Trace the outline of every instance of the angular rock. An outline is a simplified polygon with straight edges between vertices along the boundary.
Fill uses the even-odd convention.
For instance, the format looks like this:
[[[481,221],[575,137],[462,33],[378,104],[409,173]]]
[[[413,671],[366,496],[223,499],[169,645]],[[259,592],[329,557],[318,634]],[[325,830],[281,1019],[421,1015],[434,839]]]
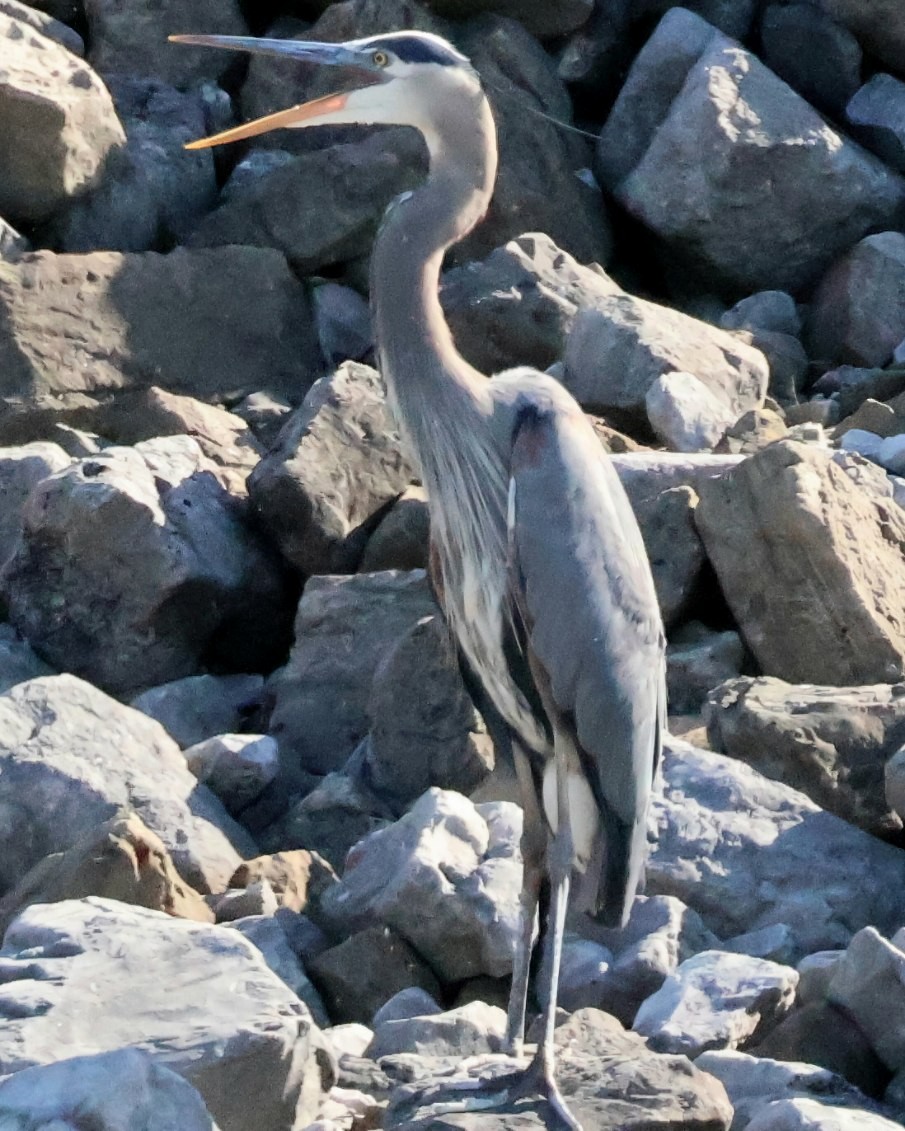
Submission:
[[[14,551],[22,532],[22,521],[21,514],[24,503],[34,486],[44,478],[69,466],[71,459],[56,443],[36,442],[21,447],[0,449],[0,543],[0,564],[6,562]]]
[[[374,1028],[386,1022],[416,1017],[432,1016],[444,1012],[433,997],[420,987],[410,987],[397,993],[375,1012],[371,1023]],[[363,1055],[373,1035],[373,1031],[367,1042],[359,1052]]]
[[[280,922],[275,916],[259,915],[234,920],[232,926],[255,946],[261,953],[269,967],[309,1009],[314,1020],[320,1026],[329,1025],[329,1020],[323,1002],[308,977],[299,959],[293,950]]]
[[[231,923],[247,918],[273,917],[278,909],[277,899],[266,880],[251,883],[245,888],[238,890],[230,890],[209,897],[208,901],[215,914],[216,922],[220,924]]]
[[[290,781],[301,770],[322,774],[342,766],[369,728],[367,706],[375,667],[390,648],[417,620],[436,612],[423,574],[419,570],[408,574],[386,573],[348,577],[316,577],[307,582],[295,622],[295,643],[288,666],[271,680],[267,688],[273,694],[274,706],[269,731],[280,744],[283,773]]]
[[[760,28],[763,60],[767,66],[815,107],[835,117],[841,116],[847,102],[858,89],[861,79],[862,49],[850,31],[827,15],[819,6],[808,3],[771,3],[762,14]]]
[[[819,0],[819,7],[852,31],[866,48],[899,73],[905,72],[905,21],[902,10],[895,0],[871,0],[867,3],[862,3],[858,0]]]
[[[0,623],[0,692],[6,692],[16,685],[34,678],[55,674],[54,669],[47,665],[19,635],[11,625]]]
[[[0,41],[5,64],[0,105],[0,213],[13,222],[33,224],[44,220],[101,179],[107,158],[126,141],[109,93],[91,68],[64,47],[0,11]]]
[[[770,290],[755,293],[739,301],[720,318],[720,326],[727,330],[760,330],[797,337],[801,331],[801,321],[794,299],[786,291]]]
[[[888,74],[876,74],[852,96],[845,109],[845,117],[856,136],[860,138],[866,146],[883,158],[891,167],[901,172],[905,171],[905,84]]]
[[[826,1002],[830,983],[836,963],[844,952],[839,950],[826,950],[807,955],[797,964],[799,979],[797,1001],[803,1005]]]
[[[891,934],[905,918],[905,853],[821,810],[802,793],[767,779],[743,763],[670,738],[663,761],[664,790],[654,794],[651,821],[657,837],[647,868],[647,892],[675,895],[700,914],[708,928],[723,938],[783,922],[790,929],[795,958],[818,950],[845,947],[854,933],[869,923]]]
[[[597,304],[602,298],[621,293],[618,285],[596,266],[585,267],[556,245],[548,235],[541,232],[523,234],[490,252],[483,260],[452,268],[442,276],[441,301],[458,349],[478,369],[488,375],[522,363],[543,370],[560,358],[569,329],[578,311]]]
[[[632,1029],[646,1038],[650,1048],[662,1052],[683,1053],[693,1058],[707,1049],[736,1047],[758,1040],[786,1014],[793,1004],[798,975],[794,969],[764,960],[711,949],[688,959],[669,975],[662,986],[640,1006]]]
[[[654,231],[690,267],[705,275],[709,284],[733,293],[775,288],[794,291],[814,282],[834,259],[868,231],[883,226],[892,227],[905,202],[905,182],[874,157],[836,132],[805,102],[749,52],[692,13],[676,8],[668,12],[636,59],[600,137],[597,154],[597,174],[628,211]]]
[[[189,773],[179,749],[158,724],[75,677],[62,675],[29,680],[0,696],[0,767],[0,810],[5,814],[0,830],[0,891],[10,888],[42,857],[67,849],[122,808],[131,808],[161,838],[181,877],[199,891],[221,890],[243,856],[255,855],[255,846],[246,833],[228,817],[218,800]]]
[[[462,19],[478,13],[489,12],[515,19],[534,35],[542,39],[561,36],[581,26],[590,16],[593,6],[592,0],[567,0],[552,6],[540,0],[529,1],[523,0],[431,0],[430,7],[440,15],[453,19]]]
[[[838,404],[840,417],[848,416],[869,398],[884,401],[895,398],[905,390],[905,366],[897,363],[884,369],[867,369],[843,365],[824,374],[812,387],[813,392],[822,396],[833,396]]]
[[[694,714],[700,711],[712,689],[740,674],[745,655],[744,645],[738,633],[733,631],[715,632],[696,622],[692,622],[673,636],[667,647],[667,687],[670,712]],[[719,745],[721,752],[729,752]]]
[[[279,753],[276,741],[268,735],[238,734],[221,734],[189,747],[184,753],[188,767],[198,780],[207,785],[221,800],[229,812],[236,815],[253,802],[276,776],[279,768]]]
[[[359,571],[365,573],[390,569],[403,570],[426,569],[428,565],[430,522],[426,491],[422,487],[414,485],[407,488],[391,506],[372,533],[362,555]]]
[[[606,947],[589,939],[571,937],[567,934],[564,938],[557,994],[557,1006],[572,1013],[579,1008],[601,1005],[601,991],[605,984],[614,957]]]
[[[230,888],[244,887],[259,880],[266,880],[276,896],[280,906],[294,912],[304,911],[310,903],[316,902],[323,890],[336,880],[335,872],[317,854],[303,850],[295,850],[260,856],[243,862],[229,880]]]
[[[313,299],[318,337],[325,363],[331,371],[346,360],[363,360],[373,347],[374,340],[368,301],[352,287],[327,281],[323,281],[313,289]]]
[[[303,1123],[313,1118],[322,1088],[332,1083],[322,1039],[306,1008],[267,967],[259,951],[236,931],[182,920],[109,900],[92,898],[30,908],[8,929],[1,952],[7,976],[1,1013],[6,1016],[0,1043],[0,1065],[4,1074],[60,1060],[88,1046],[101,1053],[128,1047],[148,1052],[157,1064],[169,1068],[197,1087],[221,1131],[239,1131],[252,1125],[265,1131],[288,1131],[296,1118]]]
[[[841,1008],[855,1021],[885,1064],[894,1072],[905,1067],[905,953],[888,941],[873,927],[866,927],[854,936],[844,953],[834,966],[828,989],[828,1001]]]
[[[321,953],[309,963],[308,969],[320,992],[334,1022],[370,1021],[376,1011],[401,990],[411,987],[420,987],[433,997],[440,997],[440,986],[430,968],[414,948],[394,931],[382,926],[374,926],[353,934],[342,943]]]
[[[888,684],[845,688],[807,684],[799,687],[776,679],[741,677],[713,689],[704,708],[711,749],[741,759],[765,775],[801,791],[823,807],[874,834],[889,836],[902,828],[901,819],[891,810],[884,791],[885,765],[900,744],[905,724],[905,686]]]
[[[188,87],[209,79],[216,80],[231,66],[232,58],[228,52],[169,44],[160,30],[207,32],[237,35],[248,34],[237,0],[193,0],[188,11],[180,0],[163,0],[153,8],[120,4],[112,0],[82,0],[88,24],[90,45],[89,60],[102,73],[112,72],[157,78],[178,87]]]
[[[80,1056],[26,1069],[4,1079],[0,1084],[0,1119],[7,1131],[26,1131],[30,1128],[53,1128],[57,1131],[74,1131],[87,1123],[96,1131],[115,1131],[127,1127],[132,1131],[218,1131],[199,1092],[174,1072],[138,1049],[125,1048],[89,1056]]]
[[[812,446],[783,440],[756,453],[727,476],[702,483],[695,519],[709,558],[744,637],[764,673],[796,682],[809,681],[839,685],[896,681],[905,671],[905,632],[899,614],[905,600],[905,520],[896,508],[863,493],[831,460],[829,453]]]
[[[23,535],[0,575],[0,586],[8,604],[10,620],[46,659],[120,695],[194,672],[215,635],[244,630],[249,662],[254,662],[252,643],[258,636],[258,661],[270,646],[265,636],[283,610],[283,578],[231,499],[213,477],[203,472],[184,477],[177,468],[172,486],[166,483],[166,470],[134,449],[111,449],[41,480],[22,509]]]
[[[811,355],[825,361],[867,367],[884,365],[892,360],[893,351],[905,335],[905,235],[899,232],[888,231],[865,237],[831,268],[821,280],[809,309],[807,336]]]
[[[590,411],[619,414],[617,418],[644,424],[646,420],[646,395],[657,379],[675,371],[692,374],[723,405],[734,420],[745,410],[762,406],[770,373],[764,356],[734,336],[680,312],[624,293],[601,299],[594,308],[581,311],[574,319],[565,347],[563,382],[581,404]]]
[[[132,699],[131,706],[159,722],[181,747],[188,748],[221,734],[237,731],[251,709],[259,701],[264,679],[258,675],[236,675],[222,676],[202,675],[188,677],[148,689]]]
[[[156,385],[201,397],[246,393],[265,388],[299,399],[320,371],[320,357],[306,290],[292,274],[283,256],[270,248],[227,247],[211,249],[175,249],[171,254],[98,252],[85,255],[56,255],[45,251],[27,255],[13,265],[0,264],[0,395],[23,397]]]
[[[97,896],[164,912],[169,915],[201,922],[213,922],[214,916],[200,895],[181,880],[161,839],[147,827],[138,815],[133,812],[114,817],[89,830],[64,851],[46,856],[31,868],[0,900],[0,939],[14,918],[28,906],[38,903],[53,903],[90,896]]]
[[[735,422],[736,414],[727,404],[712,393],[694,374],[673,371],[660,376],[648,389],[645,396],[645,406],[649,422],[658,438],[673,451],[692,452],[713,449],[730,425]]]
[[[498,978],[510,972],[518,928],[521,869],[519,849],[521,814],[518,807],[504,801],[476,806],[458,794],[431,788],[396,824],[367,836],[350,854],[340,884],[324,893],[320,913],[339,931],[359,930],[377,923],[385,924],[411,943],[443,980],[454,981],[484,973]]]
[[[498,1007],[475,1001],[456,1009],[431,1015],[387,1020],[374,1024],[374,1036],[365,1054],[376,1061],[385,1056],[403,1053],[414,1053],[420,1056],[473,1056],[478,1054],[500,1052],[505,1039],[506,1025],[506,1012]]]
[[[252,505],[288,560],[305,574],[346,572],[355,569],[378,516],[409,484],[414,475],[387,403],[385,387],[378,371],[355,362],[345,362],[333,375],[321,379],[310,389],[300,409],[282,429],[277,446],[261,460],[249,478],[248,485]]]
[[[46,38],[53,40],[78,57],[84,56],[84,42],[81,36],[64,22],[43,11],[38,10],[37,6],[31,6],[16,0],[0,0],[0,13],[26,24]]]
[[[797,1098],[776,1101],[763,1108],[747,1126],[750,1131],[895,1131],[901,1124],[869,1110],[854,1107],[841,1109],[834,1104],[825,1104],[813,1099]]]
[[[0,215],[0,261],[11,263],[15,262],[30,249],[30,242],[23,236]]]
[[[406,806],[432,786],[469,795],[492,770],[494,758],[492,740],[483,730],[464,685],[449,631],[439,615],[421,620],[401,638],[375,669],[368,707],[371,722],[365,758],[370,784],[383,796]]]

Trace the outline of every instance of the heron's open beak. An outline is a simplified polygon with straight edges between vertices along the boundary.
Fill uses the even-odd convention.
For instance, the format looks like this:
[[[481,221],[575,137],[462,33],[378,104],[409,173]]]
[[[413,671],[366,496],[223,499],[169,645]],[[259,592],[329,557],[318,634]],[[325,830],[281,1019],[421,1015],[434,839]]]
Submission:
[[[343,44],[216,35],[189,35],[169,35],[169,41],[194,46],[209,46],[284,57],[301,61],[353,68],[368,76],[371,84],[381,81],[363,62],[359,53]],[[318,119],[329,125],[346,106],[350,98],[356,91],[328,95],[260,118],[209,137],[196,140],[186,144],[184,148],[192,150],[205,148],[260,135],[278,128],[296,127],[304,123],[315,124]]]

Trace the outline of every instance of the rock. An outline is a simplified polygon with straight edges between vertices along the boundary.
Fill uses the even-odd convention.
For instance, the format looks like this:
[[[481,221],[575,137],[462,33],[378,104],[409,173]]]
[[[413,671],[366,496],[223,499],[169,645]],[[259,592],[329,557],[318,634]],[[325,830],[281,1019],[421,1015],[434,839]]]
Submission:
[[[770,781],[741,762],[670,739],[663,760],[664,792],[654,794],[651,823],[658,836],[647,867],[647,892],[674,895],[698,912],[709,929],[722,938],[782,922],[789,927],[794,945],[793,959],[818,950],[845,947],[853,934],[869,923],[891,934],[905,919],[905,902],[899,897],[905,873],[905,854],[819,808],[804,795],[783,784]],[[783,1059],[814,1059],[805,1055]]]
[[[905,335],[905,314],[901,311],[905,297],[905,234],[889,231],[864,238],[830,269],[820,282],[809,309],[807,333],[811,355],[829,361],[867,367],[884,365],[892,360],[892,352]]]
[[[217,923],[233,923],[241,919],[252,917],[274,917],[278,907],[276,896],[265,879],[248,884],[245,888],[237,890],[228,890],[222,893],[208,897],[208,902],[214,912]]]
[[[593,6],[592,0],[570,0],[552,7],[541,0],[527,3],[523,0],[431,0],[430,7],[440,15],[453,19],[462,19],[479,12],[490,12],[517,20],[531,33],[542,40],[561,36],[581,26],[590,17]]]
[[[895,434],[903,428],[903,421],[889,404],[868,398],[852,413],[841,420],[833,432],[834,439],[842,439],[850,431],[871,433],[882,438]],[[856,445],[854,450],[860,450]],[[839,444],[844,447],[848,445]]]
[[[281,1131],[314,1116],[321,1090],[332,1082],[323,1042],[306,1009],[266,965],[259,951],[236,931],[178,919],[111,900],[90,898],[28,908],[8,930],[1,952],[6,971],[0,1063],[13,1072],[63,1059],[81,1047],[106,1052],[128,1047],[149,1053],[157,1064],[172,1070],[197,1087],[222,1131],[251,1127]],[[166,1011],[161,1010],[161,988],[170,985]]]
[[[813,391],[821,395],[835,395],[841,417],[849,416],[868,398],[884,401],[895,397],[905,391],[905,366],[897,364],[886,369],[867,369],[850,366],[840,366],[824,374],[813,386]]]
[[[557,994],[557,1006],[569,1012],[585,1007],[601,1005],[601,992],[605,987],[608,973],[614,957],[607,948],[592,940],[576,937],[571,937],[567,934],[564,938]]]
[[[17,0],[0,0],[0,13],[27,25],[45,37],[58,43],[71,53],[81,58],[84,54],[84,42],[81,36],[64,22]]]
[[[334,1022],[370,1021],[378,1009],[401,990],[417,986],[435,998],[440,996],[440,987],[434,974],[415,949],[394,931],[383,926],[373,926],[353,934],[343,942],[321,953],[309,963],[308,969],[320,992]]]
[[[249,158],[236,168],[235,184],[227,183],[220,206],[200,221],[187,242],[194,247],[213,247],[235,244],[277,248],[300,275],[317,273],[368,254],[381,219],[391,201],[420,182],[426,173],[421,142],[411,131],[393,130],[390,142],[383,129],[356,142],[346,142],[282,160],[253,175],[245,171]]]
[[[873,927],[866,927],[855,935],[834,967],[828,990],[828,1001],[845,1011],[860,1028],[884,1063],[894,1072],[905,1067],[905,953],[889,942]]]
[[[0,213],[14,223],[31,224],[45,220],[102,178],[107,158],[125,143],[125,136],[108,92],[92,69],[60,44],[33,30],[26,24],[0,11],[0,40],[3,44],[4,77],[0,103],[4,142],[0,151]]]
[[[833,1104],[825,1104],[813,1099],[797,1098],[774,1101],[763,1108],[747,1126],[750,1131],[894,1131],[900,1124],[868,1110],[853,1108],[840,1108]]]
[[[728,333],[672,309],[624,294],[602,298],[593,309],[582,310],[574,319],[565,347],[563,382],[585,409],[595,412],[619,414],[613,418],[642,423],[646,420],[646,395],[659,377],[676,371],[691,374],[726,408],[727,416],[734,419],[747,409],[762,406],[770,373],[764,356]]]
[[[490,252],[483,261],[467,263],[443,273],[440,299],[459,351],[482,372],[491,374],[519,364],[527,364],[542,370],[560,358],[568,331],[578,311],[597,304],[600,299],[620,293],[620,287],[599,268],[582,266],[543,233],[527,233]]]
[[[264,392],[257,392],[248,395],[233,408],[233,413],[248,424],[260,444],[267,450],[276,442],[279,432],[288,419],[292,409],[291,404],[286,400]]]
[[[422,619],[399,638],[375,669],[368,708],[371,723],[365,758],[368,781],[380,795],[401,806],[410,804],[432,785],[469,795],[493,769],[494,753],[491,738],[484,732],[462,680],[449,630],[439,615]]]
[[[120,695],[134,694],[142,687],[192,674],[215,637],[243,639],[246,663],[265,663],[283,610],[283,579],[236,505],[210,474],[175,471],[172,485],[166,482],[166,471],[148,450],[119,448],[79,462],[39,482],[22,509],[23,535],[0,575],[0,587],[8,603],[10,620],[46,659]]]
[[[364,1053],[373,1036],[373,1031],[369,1027],[359,1023],[348,1023],[341,1025],[331,1026],[324,1031],[324,1035],[336,1055],[344,1060],[348,1057],[364,1059]],[[396,996],[410,992],[422,992],[414,990],[408,991],[401,991]],[[340,1065],[340,1075],[342,1072],[342,1065]]]
[[[163,842],[180,876],[199,891],[221,890],[243,855],[255,855],[255,846],[246,833],[228,817],[217,799],[189,773],[179,749],[158,724],[71,675],[38,678],[20,684],[0,696],[0,768],[0,808],[6,816],[0,830],[0,891],[10,888],[45,855],[66,850],[122,808],[131,808]]]
[[[263,685],[263,678],[258,675],[238,675],[222,676],[203,675],[188,677],[148,689],[133,699],[131,706],[159,722],[182,748],[189,748],[216,736],[238,730],[244,719],[259,699]]]
[[[346,572],[355,569],[378,516],[407,486],[414,475],[388,405],[384,383],[377,371],[355,362],[345,362],[333,375],[321,379],[310,389],[300,409],[283,428],[276,447],[261,460],[248,480],[252,505],[288,560],[305,574]]]
[[[673,636],[667,647],[667,679],[668,701],[671,712],[693,714],[700,711],[712,689],[740,674],[745,655],[744,645],[738,633],[731,630],[720,632],[710,630],[698,622],[692,622]],[[721,752],[728,752],[720,745]]]
[[[794,299],[787,292],[776,290],[769,290],[755,293],[739,301],[720,318],[720,326],[727,330],[759,330],[797,337],[801,331],[801,321]],[[789,7],[781,10],[787,12]]]
[[[276,741],[268,735],[236,734],[221,734],[187,748],[184,753],[189,770],[221,799],[229,812],[236,816],[256,798],[277,775],[279,766],[279,753]]]
[[[337,879],[333,869],[315,853],[304,850],[295,850],[261,856],[242,862],[229,881],[229,888],[240,888],[260,880],[266,880],[281,907],[293,912],[300,912],[315,904],[324,890]]]
[[[413,986],[399,991],[375,1012],[372,1019],[372,1026],[375,1028],[383,1023],[417,1017],[432,1016],[444,1012],[433,997],[421,988]],[[360,1050],[360,1055],[364,1055],[373,1035],[372,1031],[367,1042]]]
[[[42,660],[20,636],[12,626],[7,624],[0,624],[0,692],[5,692],[18,684],[37,677],[55,674],[54,670]]]
[[[689,1063],[686,1058],[649,1053],[637,1037],[624,1032],[600,1011],[585,1009],[573,1015],[557,1028],[557,1081],[568,1106],[585,1128],[601,1131],[654,1131],[679,1126],[696,1131],[727,1131],[733,1114],[722,1085]],[[442,1089],[449,1076],[430,1077],[429,1061],[422,1063],[429,1074],[415,1083],[397,1088],[392,1095],[384,1126],[412,1131],[443,1131],[451,1127],[475,1127],[474,1115],[431,1115],[420,1111],[422,1097],[432,1103],[442,1100]],[[542,1109],[520,1103],[515,1106],[482,1111],[479,1116],[481,1131],[539,1131],[549,1124]],[[512,1070],[519,1063],[499,1057],[478,1059],[462,1076],[473,1079],[496,1062],[499,1071]]]
[[[707,481],[720,477],[730,472],[743,461],[738,455],[686,454],[645,450],[613,455],[612,462],[634,508],[640,499],[655,497],[674,488],[689,488],[696,496]]]
[[[735,1110],[734,1128],[744,1128],[768,1105],[785,1099],[818,1097],[817,1103],[828,1101],[835,1110],[857,1108],[870,1103],[864,1095],[839,1075],[821,1067],[800,1062],[786,1062],[756,1057],[734,1050],[713,1050],[701,1054],[695,1061],[697,1067],[719,1079],[724,1086]]]
[[[45,243],[65,252],[166,250],[185,236],[214,203],[217,190],[213,157],[209,150],[187,152],[183,145],[205,133],[205,106],[200,91],[182,92],[154,79],[138,79],[123,75],[110,75],[107,82],[126,135],[126,146],[112,153],[105,166],[102,180],[92,191],[82,194],[54,217],[42,234]]]
[[[599,139],[596,168],[600,179],[627,210],[666,242],[686,266],[706,278],[708,285],[735,294],[764,289],[798,290],[815,281],[836,258],[869,230],[890,226],[905,202],[905,182],[869,154],[837,133],[810,106],[746,50],[695,15],[678,8],[668,12],[636,59]]]
[[[905,468],[905,434],[899,434],[882,439],[876,451],[876,461],[887,471],[892,474],[901,476]]]
[[[34,486],[44,478],[69,466],[71,459],[56,443],[36,442],[21,447],[0,449],[0,532],[0,564],[6,562],[14,551],[22,532],[21,512],[27,498]]]
[[[882,500],[872,499],[851,482],[824,450],[783,440],[756,453],[727,476],[702,483],[695,518],[708,555],[747,644],[763,672],[794,682],[810,681],[838,685],[895,681],[905,670],[905,641],[898,611],[905,600],[905,573],[900,545],[905,542],[905,520]]]
[[[807,955],[797,964],[799,979],[797,1000],[800,1004],[805,1005],[816,1003],[821,1004],[826,1002],[830,983],[836,964],[844,951],[838,950],[826,950]]]
[[[88,1121],[95,1131],[116,1131],[127,1126],[132,1131],[218,1131],[199,1092],[186,1081],[143,1051],[131,1048],[88,1056],[79,1056],[25,1069],[0,1081],[0,1118],[6,1131],[26,1131],[30,1128],[53,1128],[57,1131],[76,1131]]]
[[[845,688],[808,684],[800,687],[776,679],[743,677],[729,681],[711,691],[705,710],[710,748],[747,762],[766,776],[802,791],[823,807],[877,835],[890,835],[903,827],[884,796],[884,767],[900,742],[905,716],[905,686],[888,684]]]
[[[351,851],[340,884],[324,894],[320,912],[335,929],[348,932],[381,923],[390,927],[415,947],[444,981],[455,981],[481,974],[500,977],[510,973],[519,920],[521,814],[517,806],[504,801],[476,806],[459,794],[432,788],[394,825],[371,834]]]
[[[850,29],[865,47],[893,69],[901,73],[905,68],[905,23],[902,12],[895,0],[874,0],[866,5],[854,0],[819,0],[819,7]]]
[[[178,0],[168,0],[153,9],[120,5],[110,0],[83,0],[91,47],[88,59],[102,73],[123,73],[156,78],[181,88],[220,78],[233,62],[229,53],[169,44],[160,29],[183,30],[188,24],[195,33],[213,32],[236,35],[248,34],[237,0],[193,0],[188,13]]]
[[[374,342],[368,301],[350,287],[327,281],[323,281],[313,289],[313,300],[318,337],[325,365],[332,370],[348,359],[363,360],[373,348]]]
[[[786,924],[778,923],[754,931],[746,932],[723,941],[720,949],[734,953],[746,955],[760,959],[765,959],[785,965],[793,962],[797,953],[794,937]]]
[[[316,577],[309,580],[299,605],[295,625],[295,643],[288,666],[269,683],[275,701],[269,731],[280,744],[283,773],[290,781],[302,770],[321,775],[342,766],[369,728],[367,708],[375,666],[409,627],[436,611],[423,574],[416,570],[409,574],[387,573],[349,577]]]
[[[905,172],[905,126],[902,121],[905,110],[905,84],[888,74],[876,74],[863,86],[854,93],[845,109],[845,118],[856,136],[869,148],[899,172]]]
[[[768,395],[781,406],[793,405],[797,403],[799,393],[808,383],[810,372],[808,356],[798,337],[783,333],[756,329],[739,333],[739,337],[761,352],[768,361],[770,372]]]
[[[408,1052],[424,1056],[469,1056],[500,1051],[505,1040],[506,1014],[503,1009],[475,1001],[456,1009],[429,1015],[374,1022],[374,1036],[365,1053],[376,1061],[385,1056]]]
[[[779,1021],[793,1003],[798,976],[792,968],[764,960],[710,949],[688,959],[669,975],[659,990],[643,1002],[635,1018],[633,1030],[646,1037],[649,1047],[661,1052],[683,1053],[691,1057],[712,1048],[733,1048],[755,1041]]]
[[[262,914],[233,920],[232,926],[254,945],[261,953],[269,967],[309,1009],[314,1020],[320,1026],[329,1025],[329,1020],[323,1002],[308,977],[299,959],[294,952],[280,922],[275,916]]]
[[[31,248],[29,241],[17,231],[4,219],[0,216],[0,260],[9,263],[14,263]]]
[[[760,28],[763,60],[767,66],[816,108],[835,117],[841,116],[847,102],[858,89],[861,79],[862,51],[857,39],[843,26],[828,16],[819,6],[808,3],[771,3],[762,14]]]
[[[39,861],[0,899],[0,939],[14,918],[28,906],[38,903],[53,903],[90,896],[98,896],[160,911],[173,916],[204,922],[213,922],[214,916],[199,893],[182,881],[162,840],[148,828],[135,812],[114,817],[89,830],[64,851],[50,854]]]
[[[905,766],[905,747],[899,747],[887,761],[884,768],[884,794],[888,805],[897,815],[901,820],[905,821]]]
[[[319,353],[306,290],[291,273],[283,256],[270,248],[229,247],[210,249],[176,249],[169,254],[98,252],[85,255],[57,255],[44,251],[24,256],[17,264],[0,266],[0,395],[32,398],[42,395],[156,385],[200,397],[249,393],[264,387],[299,399],[320,371]],[[48,323],[46,311],[53,308],[54,319]],[[86,340],[86,323],[93,329]]]
[[[692,452],[712,449],[736,418],[735,412],[723,401],[716,396],[693,373],[671,372],[660,376],[648,389],[644,398],[648,419],[656,435],[673,451]]]
[[[391,569],[402,570],[427,569],[429,550],[430,519],[426,493],[422,487],[414,485],[407,488],[395,501],[372,533],[362,555],[359,571],[365,573]]]

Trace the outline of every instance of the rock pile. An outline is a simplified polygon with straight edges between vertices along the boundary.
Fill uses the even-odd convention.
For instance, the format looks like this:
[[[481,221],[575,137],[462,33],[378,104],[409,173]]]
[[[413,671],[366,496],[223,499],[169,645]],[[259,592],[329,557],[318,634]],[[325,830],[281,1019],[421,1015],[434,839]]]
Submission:
[[[340,40],[407,27],[441,33],[469,55],[485,83],[499,129],[500,175],[488,219],[449,255],[440,299],[461,352],[485,373],[524,363],[554,373],[587,410],[639,517],[667,630],[671,729],[652,805],[647,885],[621,931],[570,914],[560,980],[560,1086],[585,1128],[877,1131],[905,1124],[905,51],[905,9],[898,0],[619,0],[361,0],[256,6],[248,0],[0,0],[0,1127],[157,1131],[365,1131],[369,1128],[539,1129],[543,1107],[438,1116],[429,1105],[449,1074],[506,1071],[501,1047],[518,916],[521,811],[461,676],[427,582],[429,514],[376,367],[367,301],[367,255],[386,204],[426,175],[424,147],[407,129],[286,131],[228,150],[185,152],[186,140],[327,92],[324,76],[289,62],[170,47],[166,34],[192,31]]]

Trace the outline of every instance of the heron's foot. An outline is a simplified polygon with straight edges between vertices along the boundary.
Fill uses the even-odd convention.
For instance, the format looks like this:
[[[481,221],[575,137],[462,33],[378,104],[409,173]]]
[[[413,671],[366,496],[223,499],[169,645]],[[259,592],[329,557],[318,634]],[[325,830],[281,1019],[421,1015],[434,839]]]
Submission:
[[[581,1125],[571,1113],[554,1079],[552,1068],[537,1054],[526,1067],[484,1078],[458,1079],[436,1084],[420,1093],[417,1102],[418,1116],[429,1116],[492,1110],[517,1104],[523,1101],[543,1101],[546,1127],[551,1131],[583,1131]]]

